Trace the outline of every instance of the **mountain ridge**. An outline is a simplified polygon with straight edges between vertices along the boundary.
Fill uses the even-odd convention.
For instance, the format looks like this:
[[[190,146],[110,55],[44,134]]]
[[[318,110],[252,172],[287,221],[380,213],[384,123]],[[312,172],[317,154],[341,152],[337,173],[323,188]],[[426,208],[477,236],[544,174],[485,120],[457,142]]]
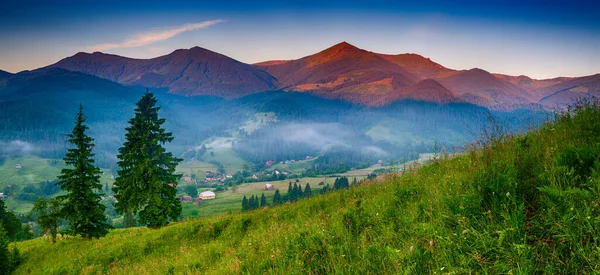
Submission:
[[[327,98],[341,99],[356,104],[373,106],[388,104],[392,101],[406,97],[440,103],[464,101],[482,106],[501,109],[507,106],[522,106],[541,104],[547,107],[551,105],[566,105],[577,96],[593,96],[600,91],[600,84],[584,82],[591,76],[579,77],[561,77],[537,80],[523,75],[515,76],[491,73],[482,69],[458,70],[448,68],[426,57],[414,53],[396,54],[381,54],[362,49],[344,41],[317,53],[292,60],[274,60],[247,64],[203,48],[178,49],[167,55],[149,59],[137,59],[102,53],[78,53],[49,66],[87,73],[114,81],[124,85],[157,88],[168,88],[170,93],[188,96],[209,95],[227,98],[238,98],[254,93],[277,90],[304,92]],[[565,88],[559,84],[570,82],[577,93],[565,93],[551,100],[543,100]],[[426,79],[435,80],[441,86],[432,83],[416,85]],[[591,77],[592,82],[600,80]]]

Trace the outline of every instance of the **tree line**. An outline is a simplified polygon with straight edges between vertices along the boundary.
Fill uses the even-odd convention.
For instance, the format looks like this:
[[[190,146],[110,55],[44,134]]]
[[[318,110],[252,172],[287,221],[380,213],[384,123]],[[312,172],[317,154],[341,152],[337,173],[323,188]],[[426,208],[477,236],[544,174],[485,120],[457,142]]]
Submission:
[[[313,193],[310,184],[306,183],[304,190],[298,180],[292,184],[292,180],[288,182],[288,190],[286,195],[282,196],[279,189],[276,190],[272,199],[272,205],[275,206],[280,205],[286,202],[294,202],[302,198],[306,198],[311,197]],[[264,193],[260,197],[253,195],[249,198],[244,195],[242,202],[242,212],[258,209],[258,208],[267,206],[267,202]],[[343,189],[349,189],[351,185],[347,177],[337,177],[334,182],[334,186],[330,188],[329,184],[322,188],[320,194],[324,194],[328,192]],[[353,177],[352,186],[360,184],[355,177],[354,179]]]

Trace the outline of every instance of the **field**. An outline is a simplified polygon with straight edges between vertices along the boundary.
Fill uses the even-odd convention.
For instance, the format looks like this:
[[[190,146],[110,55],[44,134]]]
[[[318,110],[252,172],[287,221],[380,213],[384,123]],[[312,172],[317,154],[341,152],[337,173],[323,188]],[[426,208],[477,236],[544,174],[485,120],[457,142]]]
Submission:
[[[247,162],[236,155],[234,153],[232,150],[232,142],[236,139],[232,138],[215,138],[206,143],[207,152],[202,155],[202,160],[205,162],[217,161],[223,165],[227,173],[233,174],[235,172],[244,170],[245,166],[251,167],[253,165],[251,163]]]
[[[191,176],[193,173],[197,179],[202,179],[206,177],[205,171],[210,171],[217,172],[217,166],[213,164],[202,162],[195,160],[188,161],[182,162],[176,167],[176,173],[181,173],[185,176]]]
[[[42,181],[52,181],[58,176],[62,167],[62,161],[57,160],[53,164],[53,160],[32,156],[22,157],[14,159],[7,159],[0,167],[0,189],[8,185],[14,184],[22,186],[29,184],[35,184]],[[19,169],[14,167],[19,164],[23,167]]]
[[[287,194],[288,182],[295,183],[295,180],[286,180],[266,182],[262,182],[248,183],[239,185],[237,189],[230,188],[226,191],[216,193],[216,199],[205,200],[205,203],[197,207],[190,203],[183,203],[184,210],[182,215],[187,218],[204,217],[218,216],[222,214],[237,213],[241,211],[241,203],[245,195],[248,199],[253,195],[260,197],[264,192],[267,199],[268,204],[272,204],[272,198],[275,191],[265,191],[264,186],[267,183],[274,185],[275,189],[279,189],[282,196]],[[323,182],[332,186],[335,178],[303,178],[299,179],[304,190],[306,183],[310,184],[313,194],[320,192],[323,186],[319,186],[319,182]],[[205,191],[201,187],[200,192]],[[197,213],[196,216],[192,214]]]

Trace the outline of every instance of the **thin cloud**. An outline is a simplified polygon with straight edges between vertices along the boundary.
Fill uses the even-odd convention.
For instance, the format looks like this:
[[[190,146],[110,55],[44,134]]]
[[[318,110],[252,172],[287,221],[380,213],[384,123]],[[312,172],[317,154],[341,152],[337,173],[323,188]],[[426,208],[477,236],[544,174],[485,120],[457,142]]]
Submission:
[[[98,44],[90,47],[91,50],[96,51],[104,51],[121,48],[134,48],[143,46],[168,39],[187,31],[197,30],[209,27],[219,23],[225,22],[225,20],[217,19],[219,20],[202,21],[204,22],[183,25],[178,27],[172,28],[165,30],[161,29],[135,35],[131,38],[121,43]]]

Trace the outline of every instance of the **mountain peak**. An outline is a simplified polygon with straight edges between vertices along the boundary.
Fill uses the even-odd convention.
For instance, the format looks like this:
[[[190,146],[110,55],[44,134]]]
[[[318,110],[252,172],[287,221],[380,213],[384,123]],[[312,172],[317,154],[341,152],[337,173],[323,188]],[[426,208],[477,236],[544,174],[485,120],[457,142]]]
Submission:
[[[345,41],[344,41],[330,47],[325,50],[324,51],[324,52],[329,51],[348,51],[346,52],[355,51],[364,51],[357,47]]]

